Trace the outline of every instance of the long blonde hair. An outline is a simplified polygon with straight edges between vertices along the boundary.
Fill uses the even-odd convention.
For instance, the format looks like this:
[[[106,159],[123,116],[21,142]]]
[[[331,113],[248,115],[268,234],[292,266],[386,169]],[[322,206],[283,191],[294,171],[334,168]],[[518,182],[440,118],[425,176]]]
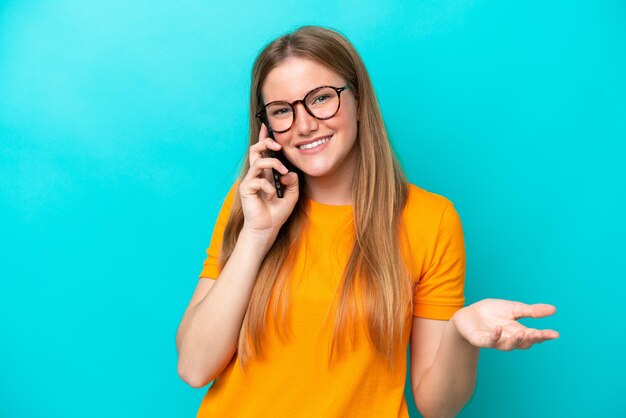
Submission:
[[[252,73],[249,116],[250,131],[249,144],[257,143],[260,125],[254,114],[263,106],[261,91],[263,82],[270,71],[286,59],[292,57],[307,58],[327,67],[343,77],[349,83],[358,103],[359,124],[356,143],[357,160],[353,184],[353,206],[355,238],[352,250],[344,270],[342,284],[334,302],[335,321],[328,362],[332,361],[335,348],[341,353],[345,347],[337,336],[345,337],[347,328],[363,313],[370,342],[387,361],[389,367],[393,369],[392,358],[402,342],[403,326],[412,302],[412,283],[401,253],[398,233],[402,212],[408,196],[408,183],[391,148],[377,100],[367,71],[358,53],[347,39],[333,30],[312,26],[304,26],[273,41],[264,48],[256,59]],[[261,265],[243,321],[238,343],[238,354],[243,368],[252,355],[262,355],[262,333],[266,320],[272,292],[277,292],[272,304],[283,325],[289,302],[289,282],[287,278],[306,223],[305,208],[307,198],[303,190],[304,176],[299,175],[300,191],[299,200]],[[244,220],[239,194],[234,197],[228,223],[225,229],[220,257],[220,270],[225,265],[232,253]],[[249,169],[247,153],[240,175],[241,181]],[[276,319],[274,323],[279,335],[283,334]]]

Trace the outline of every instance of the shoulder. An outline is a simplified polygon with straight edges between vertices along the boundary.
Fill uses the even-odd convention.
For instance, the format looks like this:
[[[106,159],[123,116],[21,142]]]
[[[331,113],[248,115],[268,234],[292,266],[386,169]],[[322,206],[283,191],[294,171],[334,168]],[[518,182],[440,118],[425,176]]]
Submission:
[[[440,219],[448,207],[453,206],[453,203],[446,197],[436,193],[429,191],[409,182],[409,192],[403,215],[404,218],[417,216],[426,221],[436,221]]]
[[[239,179],[236,179],[230,187],[225,197],[224,202],[230,206],[232,202],[237,194],[238,193]]]
[[[230,215],[233,204],[236,198],[237,200],[239,180],[236,180],[230,187],[228,191],[221,201],[221,208],[217,202],[219,210],[218,218],[217,222],[226,223]]]
[[[230,186],[227,192],[223,197],[221,202],[222,204],[222,208],[229,208],[233,205],[232,204],[238,193],[239,179],[236,179]]]
[[[401,223],[410,237],[416,240],[424,240],[431,241],[440,235],[442,229],[448,229],[453,226],[456,229],[460,228],[460,218],[451,200],[444,196],[427,190],[416,185],[410,183],[407,201],[402,216]]]

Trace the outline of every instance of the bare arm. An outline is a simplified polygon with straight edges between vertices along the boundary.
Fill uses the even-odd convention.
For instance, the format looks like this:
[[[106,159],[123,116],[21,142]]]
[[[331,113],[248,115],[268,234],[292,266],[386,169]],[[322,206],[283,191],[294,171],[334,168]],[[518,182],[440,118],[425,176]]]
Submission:
[[[179,326],[176,337],[179,376],[192,387],[202,387],[217,377],[226,367],[236,352],[240,331],[262,261],[274,242],[282,226],[293,210],[299,196],[298,179],[296,173],[287,173],[287,169],[277,158],[264,158],[263,153],[269,149],[276,151],[281,149],[280,144],[267,137],[267,128],[263,125],[259,133],[259,142],[250,147],[249,160],[250,167],[246,175],[239,185],[239,194],[244,215],[244,224],[232,253],[217,280],[203,279],[198,283],[197,288]],[[272,167],[284,174],[280,180],[286,187],[283,198],[276,198],[276,189],[270,181]]]
[[[259,268],[268,248],[253,237],[242,231],[232,254],[221,273],[218,280],[200,279],[196,292],[180,323],[176,338],[178,354],[178,375],[192,387],[201,387],[207,384],[223,371],[230,361],[236,350],[240,331]]]
[[[554,306],[546,304],[527,305],[520,302],[496,299],[485,299],[457,311],[449,321],[442,321],[414,318],[411,340],[411,381],[416,405],[424,417],[454,417],[470,399],[475,387],[479,352],[480,348],[493,348],[505,351],[516,349],[527,349],[535,344],[559,337],[559,333],[553,330],[539,330],[525,327],[516,320],[523,317],[539,318],[551,315],[556,311]]]
[[[473,346],[460,336],[450,321],[424,319],[415,317],[413,321],[413,326],[411,348],[411,380],[416,405],[422,415],[427,418],[434,417],[455,417],[470,398],[474,390],[476,378],[479,348]]]

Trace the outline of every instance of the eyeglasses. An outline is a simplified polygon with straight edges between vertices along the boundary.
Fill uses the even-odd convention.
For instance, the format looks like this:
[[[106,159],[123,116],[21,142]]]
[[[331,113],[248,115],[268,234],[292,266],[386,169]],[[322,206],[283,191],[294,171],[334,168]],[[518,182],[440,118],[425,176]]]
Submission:
[[[294,101],[290,103],[286,101],[275,101],[267,104],[255,115],[258,119],[269,124],[268,128],[277,133],[282,133],[288,131],[293,125],[295,118],[295,107],[297,103],[302,103],[305,110],[312,116],[320,120],[326,120],[331,118],[336,115],[340,107],[340,95],[342,91],[351,88],[349,84],[339,88],[328,86],[321,86],[307,93],[303,99]]]

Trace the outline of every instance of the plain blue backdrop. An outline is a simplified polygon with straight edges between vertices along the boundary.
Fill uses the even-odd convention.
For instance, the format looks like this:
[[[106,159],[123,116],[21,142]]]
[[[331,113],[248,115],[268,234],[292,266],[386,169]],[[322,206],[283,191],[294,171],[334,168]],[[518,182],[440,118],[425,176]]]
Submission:
[[[558,310],[554,317],[523,323],[560,330],[562,338],[520,352],[482,351],[476,392],[461,417],[543,417],[624,416],[624,346],[625,236],[626,44],[626,5],[621,1],[490,2],[486,1],[340,2],[264,2],[46,1],[0,1],[0,417],[194,417],[206,389],[192,389],[177,377],[175,332],[196,284],[221,201],[237,172],[246,146],[249,75],[254,58],[266,42],[305,23],[337,28],[357,46],[370,72],[393,144],[412,183],[453,200],[465,229],[468,263],[466,294],[468,304],[489,296],[555,304]]]

